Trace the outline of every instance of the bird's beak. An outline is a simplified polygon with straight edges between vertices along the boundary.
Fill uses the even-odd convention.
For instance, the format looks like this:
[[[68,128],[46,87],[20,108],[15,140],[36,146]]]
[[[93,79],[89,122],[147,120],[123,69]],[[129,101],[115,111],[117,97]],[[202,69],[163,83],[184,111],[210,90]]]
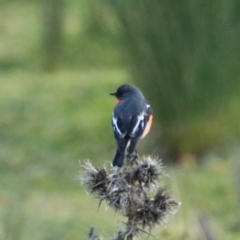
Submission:
[[[116,96],[116,92],[112,92],[114,93],[110,93],[110,95],[115,96]]]

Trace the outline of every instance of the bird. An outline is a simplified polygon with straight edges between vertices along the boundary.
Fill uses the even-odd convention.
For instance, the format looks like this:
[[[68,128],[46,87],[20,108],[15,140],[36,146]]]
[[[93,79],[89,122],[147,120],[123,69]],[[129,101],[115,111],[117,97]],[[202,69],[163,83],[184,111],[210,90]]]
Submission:
[[[153,111],[151,106],[142,93],[138,88],[131,84],[124,84],[117,88],[116,92],[111,93],[109,94],[116,97],[117,103],[114,108],[112,115],[112,125],[114,136],[116,141],[117,147],[116,153],[112,163],[112,167],[117,167],[121,168],[124,164],[125,152],[128,158],[137,158],[138,156],[136,151],[136,147],[138,143],[139,139],[144,138],[148,133],[151,127],[153,118]]]

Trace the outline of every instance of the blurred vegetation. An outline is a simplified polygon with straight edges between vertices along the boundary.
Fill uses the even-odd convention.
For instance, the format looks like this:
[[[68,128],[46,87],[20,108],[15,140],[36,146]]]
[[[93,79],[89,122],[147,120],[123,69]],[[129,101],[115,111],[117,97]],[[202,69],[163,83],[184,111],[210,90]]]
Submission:
[[[64,2],[62,28],[61,53],[58,60],[57,69],[51,73],[42,71],[46,57],[44,47],[43,1],[29,0],[0,0],[0,158],[0,239],[14,240],[33,239],[39,240],[70,239],[85,239],[91,226],[95,226],[98,233],[107,240],[113,233],[117,222],[121,225],[122,219],[110,211],[105,211],[105,204],[97,212],[96,201],[87,195],[78,183],[79,160],[89,159],[99,166],[103,164],[109,166],[115,151],[115,146],[110,122],[111,112],[115,103],[107,94],[124,82],[130,82],[133,76],[125,68],[133,69],[133,59],[128,55],[133,47],[125,48],[126,39],[123,34],[122,22],[111,6],[98,1],[70,0]],[[201,165],[196,165],[191,156],[187,153],[183,165],[167,166],[166,171],[170,177],[166,181],[174,196],[183,203],[176,217],[163,229],[153,234],[158,238],[169,240],[181,239],[198,240],[200,237],[195,220],[198,212],[207,212],[211,217],[215,231],[222,240],[238,240],[240,235],[239,208],[237,197],[237,180],[239,174],[235,172],[236,163],[239,159],[239,154],[234,150],[236,146],[229,141],[239,130],[239,96],[232,90],[232,86],[237,87],[234,82],[236,75],[238,62],[235,50],[231,50],[235,63],[230,59],[230,55],[226,55],[226,68],[219,57],[219,74],[222,82],[226,75],[230,84],[225,85],[226,91],[222,92],[223,100],[214,97],[216,105],[207,112],[203,108],[202,115],[194,113],[196,121],[192,122],[193,116],[189,121],[189,127],[181,141],[188,141],[189,147],[194,139],[199,140],[202,133],[208,142],[214,136],[211,131],[229,136],[224,138],[230,149],[225,153],[207,155]],[[134,80],[143,90],[151,101],[157,118],[160,100],[168,104],[168,98],[163,101],[159,91],[155,92],[155,86],[150,93],[141,80],[140,72],[138,78]],[[163,145],[154,140],[154,128],[150,136],[140,143],[140,147],[152,141],[154,148]],[[230,14],[236,21],[234,27],[237,36],[238,6],[235,14]],[[169,102],[172,96],[170,89],[172,83],[168,79],[169,85],[165,81],[165,87],[169,94]],[[199,131],[199,135],[190,135],[192,123]],[[232,30],[227,41],[236,40]],[[224,72],[221,68],[229,69],[232,65],[232,72]],[[175,98],[176,104],[186,100]],[[137,69],[150,71],[142,65]],[[189,68],[190,74],[196,74],[195,70]],[[166,46],[160,51],[171,51]],[[158,103],[155,102],[153,96],[158,96]],[[230,49],[239,45],[231,43]],[[217,60],[215,55],[213,62],[214,68]],[[221,50],[218,56],[224,56]],[[143,153],[152,153],[152,149]],[[206,87],[202,82],[201,89]],[[168,115],[172,112],[169,106]],[[165,157],[162,162],[167,163]],[[155,119],[154,126],[158,125]],[[201,57],[200,62],[205,63]],[[200,66],[198,72],[202,73]],[[175,117],[178,124],[179,118]],[[207,101],[203,104],[208,105]]]
[[[215,146],[240,136],[240,128],[238,112],[240,105],[240,99],[239,95],[240,87],[239,77],[240,73],[240,46],[239,42],[240,34],[240,14],[239,1],[235,0],[189,1],[166,0],[160,1],[153,0],[145,1],[110,0],[105,2],[114,10],[121,25],[121,30],[119,34],[119,44],[125,48],[124,53],[134,80],[144,91],[152,104],[156,117],[160,123],[161,127],[162,144],[169,149],[169,153],[176,157],[187,152],[200,154]]]
[[[43,66],[46,71],[51,71],[55,70],[58,66],[57,65],[60,59],[61,59],[63,35],[63,29],[64,7],[64,1],[62,0],[45,0],[41,1],[42,7],[42,11],[43,33],[43,38],[45,53],[44,66]]]

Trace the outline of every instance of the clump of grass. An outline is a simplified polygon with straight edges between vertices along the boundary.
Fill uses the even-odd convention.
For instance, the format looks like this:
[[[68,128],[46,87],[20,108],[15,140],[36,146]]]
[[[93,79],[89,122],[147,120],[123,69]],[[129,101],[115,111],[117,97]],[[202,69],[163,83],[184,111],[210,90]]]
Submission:
[[[89,192],[100,200],[99,206],[104,199],[109,206],[126,217],[125,229],[118,231],[116,235],[112,240],[130,240],[139,235],[143,232],[148,233],[144,230],[147,226],[150,232],[151,232],[154,227],[167,223],[169,217],[175,213],[180,203],[171,196],[165,187],[161,186],[159,181],[159,177],[164,174],[162,162],[159,159],[150,156],[132,161],[126,161],[126,163],[122,169],[116,171],[112,170],[108,171],[105,167],[99,168],[94,167],[90,161],[86,161],[83,165],[83,170],[80,175],[83,185],[85,185]]]

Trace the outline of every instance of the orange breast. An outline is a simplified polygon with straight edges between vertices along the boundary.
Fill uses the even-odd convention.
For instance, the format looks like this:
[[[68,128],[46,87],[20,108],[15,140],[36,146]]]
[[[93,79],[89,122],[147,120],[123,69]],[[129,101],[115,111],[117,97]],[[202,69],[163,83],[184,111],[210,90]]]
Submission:
[[[153,115],[150,115],[149,120],[143,134],[141,138],[143,138],[149,133],[152,123]]]

